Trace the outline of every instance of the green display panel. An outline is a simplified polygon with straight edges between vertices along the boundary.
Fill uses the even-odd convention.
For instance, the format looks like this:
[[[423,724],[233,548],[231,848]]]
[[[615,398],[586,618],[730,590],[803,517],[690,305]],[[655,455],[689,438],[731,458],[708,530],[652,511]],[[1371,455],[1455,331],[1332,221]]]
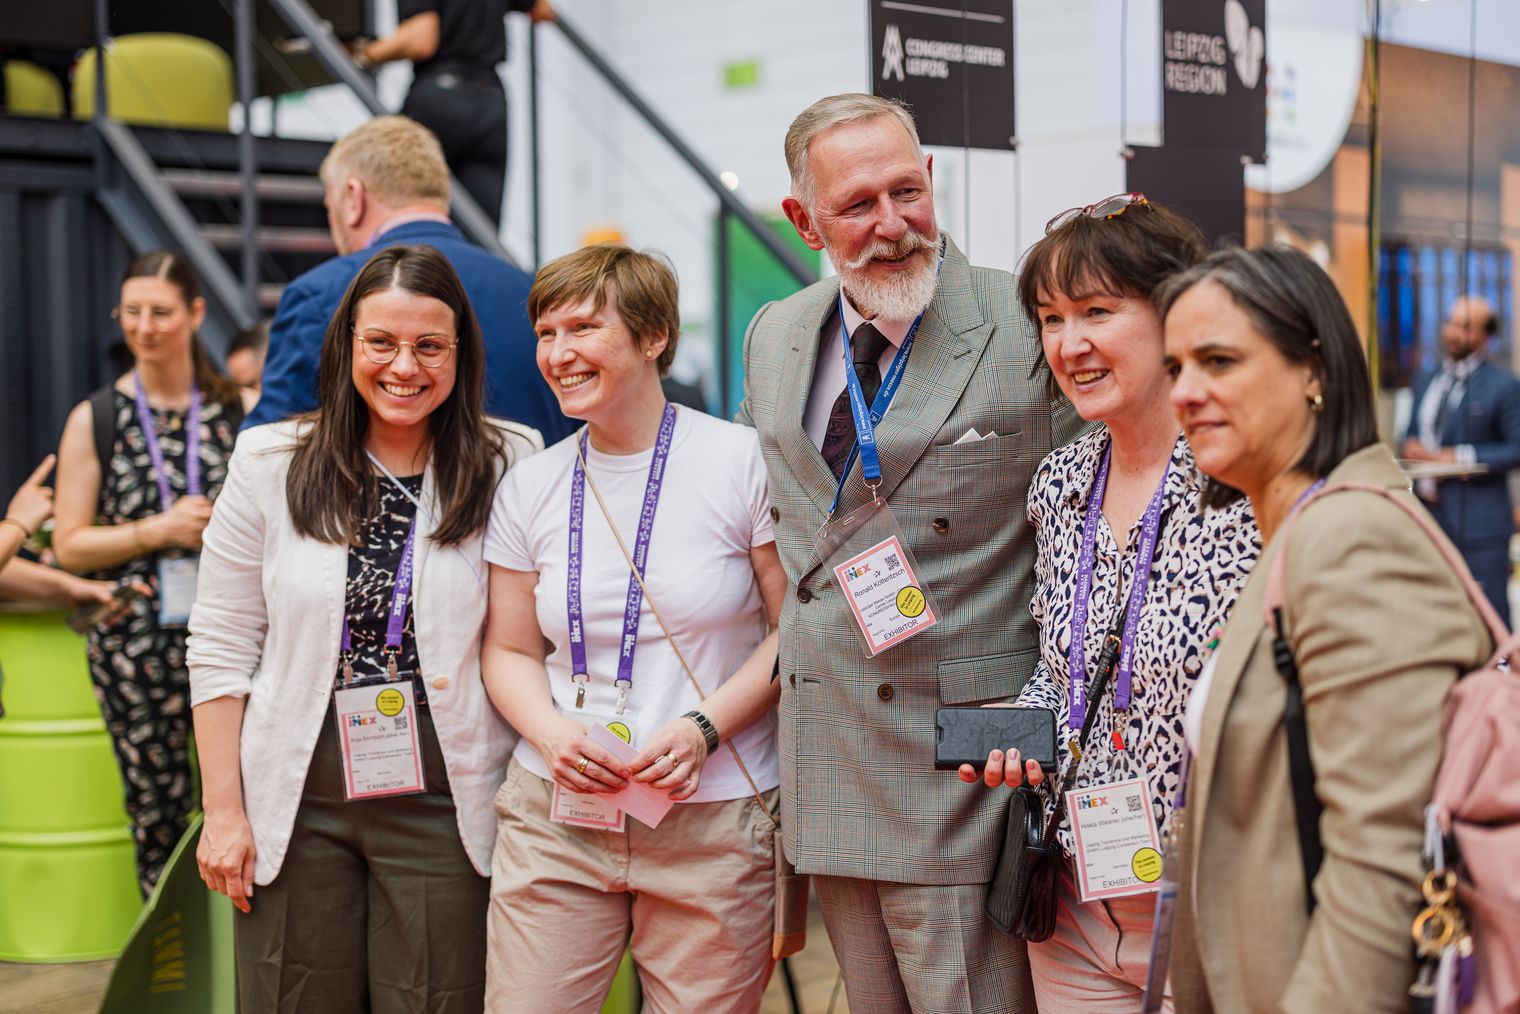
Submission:
[[[715,410],[725,418],[732,416],[743,397],[743,341],[748,324],[758,310],[766,303],[789,296],[803,288],[802,284],[780,264],[744,224],[730,215],[727,228],[730,272],[728,281],[727,356],[719,355],[716,369],[723,377],[721,390],[717,391]],[[820,270],[821,255],[804,244],[789,221],[780,216],[760,215],[772,231],[797,253],[798,257],[816,273]],[[715,272],[719,286],[723,285],[722,273]],[[723,306],[720,293],[714,308]],[[715,225],[715,231],[720,237],[723,231]]]

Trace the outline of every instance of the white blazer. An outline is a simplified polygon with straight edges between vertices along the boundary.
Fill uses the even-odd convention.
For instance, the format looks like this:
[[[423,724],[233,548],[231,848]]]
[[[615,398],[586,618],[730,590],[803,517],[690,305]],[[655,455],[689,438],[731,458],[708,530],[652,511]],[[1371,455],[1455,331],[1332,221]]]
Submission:
[[[239,436],[225,483],[203,537],[196,601],[190,615],[187,651],[192,706],[224,696],[247,697],[240,742],[244,804],[256,847],[255,883],[266,886],[277,877],[287,851],[308,768],[333,689],[346,591],[348,546],[323,543],[295,534],[286,500],[286,478],[300,422],[288,421],[250,428]],[[486,606],[487,569],[482,556],[483,532],[454,547],[439,547],[428,537],[437,518],[424,511],[415,545],[413,607],[419,661],[455,804],[461,838],[476,870],[488,877],[496,824],[492,802],[518,737],[489,702],[480,675],[479,659]],[[501,421],[511,461],[542,448],[542,437],[531,428]],[[432,467],[424,475],[422,503],[437,503]]]

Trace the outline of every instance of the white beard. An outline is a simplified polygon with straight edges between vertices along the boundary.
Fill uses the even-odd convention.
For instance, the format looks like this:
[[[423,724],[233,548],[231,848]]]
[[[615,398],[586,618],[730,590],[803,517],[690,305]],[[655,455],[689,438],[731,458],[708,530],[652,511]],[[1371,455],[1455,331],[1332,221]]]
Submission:
[[[886,282],[879,282],[868,275],[865,268],[876,257],[899,257],[913,250],[939,251],[939,236],[928,237],[910,231],[898,244],[879,244],[864,252],[856,261],[836,263],[845,290],[857,307],[864,315],[890,320],[913,320],[929,306],[937,290],[938,276],[937,257],[926,257],[920,270],[893,275]]]

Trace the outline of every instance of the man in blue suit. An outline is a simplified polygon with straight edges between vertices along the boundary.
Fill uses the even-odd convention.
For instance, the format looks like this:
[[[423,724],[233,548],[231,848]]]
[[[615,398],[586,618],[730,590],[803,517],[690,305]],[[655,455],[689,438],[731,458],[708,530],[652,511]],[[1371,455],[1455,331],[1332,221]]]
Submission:
[[[1510,572],[1509,541],[1516,527],[1506,472],[1520,467],[1520,383],[1512,373],[1485,362],[1483,352],[1498,328],[1498,319],[1485,299],[1469,296],[1455,299],[1442,332],[1444,356],[1439,368],[1418,378],[1413,390],[1413,409],[1402,452],[1407,459],[1486,466],[1488,471],[1470,477],[1418,482],[1415,489],[1449,537],[1462,552],[1472,572],[1505,622],[1509,623],[1508,586]]]
[[[320,169],[330,230],[341,255],[298,277],[285,288],[272,323],[260,400],[243,425],[271,422],[316,408],[316,376],[321,347],[330,319],[352,279],[375,251],[392,244],[425,244],[434,247],[453,264],[470,299],[484,335],[486,354],[485,411],[538,428],[548,445],[569,433],[574,426],[558,411],[557,402],[535,365],[536,337],[525,310],[531,276],[469,242],[447,217],[450,181],[440,144],[424,127],[402,116],[375,117],[335,142]]]

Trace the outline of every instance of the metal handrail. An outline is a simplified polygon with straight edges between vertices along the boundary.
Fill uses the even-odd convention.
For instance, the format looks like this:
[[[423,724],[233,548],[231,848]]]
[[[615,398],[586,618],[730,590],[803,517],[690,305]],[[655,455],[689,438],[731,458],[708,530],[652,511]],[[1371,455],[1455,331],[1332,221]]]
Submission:
[[[763,246],[802,284],[812,284],[818,277],[789,246],[785,244],[763,220],[737,198],[703,162],[695,152],[602,56],[558,9],[553,20],[563,36],[602,77],[667,143],[688,167],[718,199],[723,212],[740,220]],[[277,4],[297,2],[301,0],[272,0]]]
[[[130,129],[121,122],[96,113],[93,128],[181,251],[194,266],[202,286],[224,310],[227,316],[239,330],[253,326],[254,317],[244,302],[240,282],[222,258],[217,254],[183,204],[162,179],[156,165]]]
[[[293,31],[306,38],[311,43],[311,53],[327,71],[351,90],[372,115],[379,116],[391,113],[380,100],[369,78],[356,66],[327,23],[319,19],[305,0],[267,0]],[[451,177],[451,213],[462,229],[475,243],[513,264],[518,264],[501,244],[496,226],[456,178]]]

